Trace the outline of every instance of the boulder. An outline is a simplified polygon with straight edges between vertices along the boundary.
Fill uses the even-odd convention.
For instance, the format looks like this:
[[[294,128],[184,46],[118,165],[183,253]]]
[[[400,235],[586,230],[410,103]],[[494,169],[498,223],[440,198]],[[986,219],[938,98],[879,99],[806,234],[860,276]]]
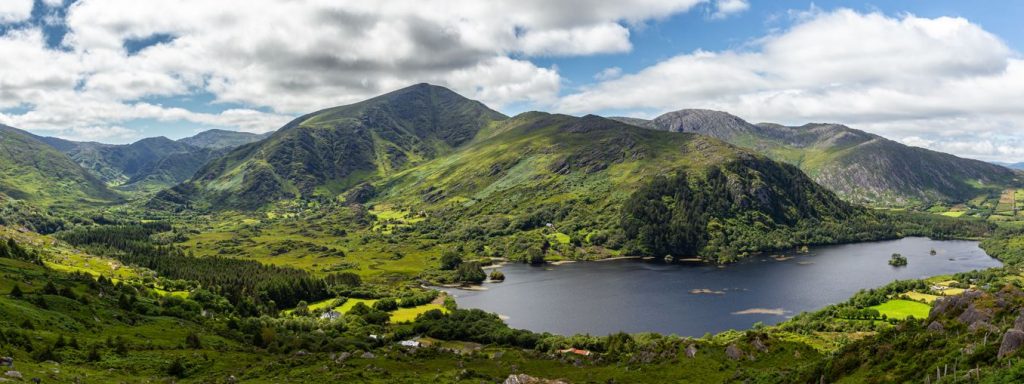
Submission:
[[[18,371],[14,371],[13,370],[5,372],[4,376],[7,377],[15,379],[19,379],[19,380],[23,378],[22,374]]]
[[[695,357],[697,353],[697,349],[694,344],[689,344],[691,345],[688,345],[685,351],[686,356],[689,358],[693,358]]]
[[[998,328],[984,321],[978,321],[973,323],[968,326],[968,331],[973,332],[971,333],[976,333],[980,331],[993,332],[998,332],[999,330]]]
[[[1024,309],[1022,309],[1017,317],[1014,322],[1013,329],[1024,331]]]
[[[928,325],[927,330],[933,332],[942,332],[944,331],[944,327],[940,322],[936,321],[933,321]]]
[[[743,358],[746,354],[734,343],[727,346],[725,352],[728,357],[733,360],[739,360]]]
[[[764,342],[762,341],[760,337],[755,337],[751,344],[753,347],[759,351],[763,352],[767,350],[768,348]]]
[[[957,320],[964,324],[969,325],[979,322],[988,322],[992,317],[992,312],[988,309],[979,309],[972,303],[967,305],[967,308],[957,318]]]
[[[344,362],[352,356],[352,354],[348,352],[341,352],[335,360],[335,364],[336,363],[340,364]]]
[[[934,319],[935,317],[943,315],[951,315],[959,312],[969,305],[969,303],[983,294],[979,291],[970,290],[959,295],[939,298],[934,302],[929,314],[929,317]]]
[[[506,384],[568,384],[563,381],[559,380],[551,380],[533,377],[525,374],[510,374],[503,383]]]
[[[368,352],[364,352],[361,356],[361,358],[366,359],[373,359],[376,357],[372,352],[366,351]]]
[[[1004,334],[998,353],[998,357],[1001,358],[1008,356],[1014,353],[1024,345],[1024,331],[1014,329],[1010,329]]]

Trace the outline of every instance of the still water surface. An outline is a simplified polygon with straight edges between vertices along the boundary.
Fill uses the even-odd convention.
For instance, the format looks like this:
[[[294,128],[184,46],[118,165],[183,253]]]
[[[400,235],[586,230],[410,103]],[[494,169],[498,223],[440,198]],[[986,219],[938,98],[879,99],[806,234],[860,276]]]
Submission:
[[[484,291],[446,289],[462,308],[479,308],[502,315],[511,327],[560,334],[587,333],[601,335],[617,332],[654,332],[687,336],[700,336],[707,332],[715,333],[730,329],[746,329],[756,322],[775,324],[803,311],[809,311],[846,300],[860,289],[878,287],[898,279],[911,279],[1001,266],[1000,262],[986,254],[975,241],[938,241],[925,238],[905,238],[899,240],[815,247],[807,254],[787,254],[791,259],[780,261],[762,255],[722,268],[716,266],[669,264],[631,260],[571,263],[557,266],[534,267],[518,264],[501,266],[507,280],[502,283],[484,284]],[[909,259],[906,267],[891,267],[886,263],[892,253],[900,253]],[[929,255],[932,248],[937,254]]]

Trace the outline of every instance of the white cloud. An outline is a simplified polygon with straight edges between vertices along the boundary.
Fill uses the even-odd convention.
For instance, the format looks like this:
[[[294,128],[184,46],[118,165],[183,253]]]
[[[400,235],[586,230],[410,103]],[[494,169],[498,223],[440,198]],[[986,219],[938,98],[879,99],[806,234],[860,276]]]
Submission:
[[[621,76],[623,70],[619,67],[607,67],[593,76],[597,80],[610,80]]]
[[[963,18],[922,18],[911,15],[891,17],[880,14],[841,10],[803,15],[791,28],[759,39],[746,49],[713,52],[701,51],[675,56],[639,71],[592,85],[560,99],[557,109],[568,113],[614,112],[651,115],[682,108],[709,108],[729,111],[749,120],[801,124],[809,121],[845,123],[892,138],[909,140],[936,149],[949,149],[958,154],[982,158],[1024,156],[1001,145],[974,147],[948,144],[964,138],[984,134],[1024,139],[1024,111],[1018,107],[1024,104],[1024,61],[997,37]]]
[[[30,17],[33,4],[33,0],[4,0],[0,2],[0,24],[24,21]]]
[[[736,14],[741,13],[749,9],[750,7],[748,0],[715,0],[714,4],[715,10],[710,16],[713,19],[723,19]]]
[[[538,67],[528,59],[537,56],[573,56],[627,52],[632,49],[629,27],[691,9],[703,0],[596,0],[552,1],[401,0],[397,1],[273,0],[228,1],[185,0],[79,0],[68,7],[66,19],[54,18],[68,28],[60,50],[48,50],[38,25],[9,32],[0,41],[0,109],[2,122],[30,129],[62,129],[124,126],[133,119],[182,120],[262,132],[275,128],[292,116],[330,106],[351,103],[413,83],[426,82],[444,85],[499,109],[505,105],[542,105],[555,102],[562,80],[555,67]],[[199,93],[213,94],[216,103],[232,103],[246,107],[218,114],[200,113],[143,102],[148,97],[184,97]],[[142,40],[158,35],[172,37],[167,41],[129,54],[124,48],[126,40]],[[27,17],[33,1],[17,2],[27,9],[4,13],[16,1],[0,0],[0,14],[16,18]]]

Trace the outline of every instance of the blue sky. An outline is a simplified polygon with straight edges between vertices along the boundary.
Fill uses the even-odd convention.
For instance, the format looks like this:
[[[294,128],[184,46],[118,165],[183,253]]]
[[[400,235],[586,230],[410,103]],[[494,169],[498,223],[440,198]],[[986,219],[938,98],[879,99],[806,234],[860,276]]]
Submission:
[[[509,114],[535,109],[574,114],[590,113],[649,117],[680,108],[721,109],[755,122],[766,121],[797,125],[809,122],[840,122],[910,144],[986,160],[1024,161],[1024,114],[1018,107],[1024,99],[1024,69],[1019,52],[1024,51],[1024,2],[935,0],[867,2],[859,1],[664,0],[607,1],[603,0],[452,2],[398,0],[384,3],[312,0],[285,2],[252,0],[243,8],[229,1],[171,0],[3,0],[0,11],[0,122],[44,135],[119,143],[160,135],[177,139],[211,128],[266,132],[305,112],[356,101],[421,81],[443,85]]]

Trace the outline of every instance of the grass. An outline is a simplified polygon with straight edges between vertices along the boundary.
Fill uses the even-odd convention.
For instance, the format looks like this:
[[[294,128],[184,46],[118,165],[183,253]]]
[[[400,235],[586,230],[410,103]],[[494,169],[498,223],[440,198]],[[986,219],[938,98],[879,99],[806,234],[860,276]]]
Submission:
[[[391,313],[390,322],[393,323],[409,322],[414,320],[419,315],[428,311],[436,309],[445,313],[449,312],[446,308],[439,304],[428,304],[409,308],[401,308]]]
[[[923,302],[931,304],[933,302],[941,296],[923,293],[917,292],[908,292],[903,295],[909,299],[914,301]]]
[[[955,218],[963,216],[967,212],[963,211],[949,211],[941,213],[941,215],[949,217],[953,217]]]
[[[571,240],[570,236],[566,234],[559,232],[550,235],[551,239],[552,237],[557,243],[562,244],[569,244]]]
[[[348,299],[342,306],[335,308],[336,311],[343,314],[352,309],[357,303],[362,303],[370,307],[378,300],[368,299]]]
[[[882,304],[870,307],[869,308],[877,310],[882,314],[889,318],[900,319],[904,319],[910,316],[920,319],[927,318],[931,307],[927,304],[908,300],[897,299],[888,301]]]

